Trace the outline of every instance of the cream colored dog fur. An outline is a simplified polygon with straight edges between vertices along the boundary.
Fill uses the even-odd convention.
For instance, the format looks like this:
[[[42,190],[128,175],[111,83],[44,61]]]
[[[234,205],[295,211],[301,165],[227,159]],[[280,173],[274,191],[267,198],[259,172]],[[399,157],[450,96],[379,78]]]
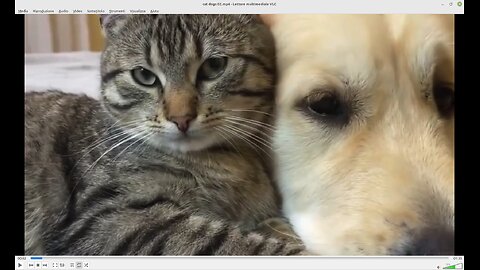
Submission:
[[[454,213],[453,126],[453,15],[275,15],[263,17],[271,24],[277,47],[279,81],[277,99],[277,130],[273,139],[277,158],[277,176],[284,202],[284,211],[310,252],[323,255],[362,255],[453,254]],[[332,110],[332,106],[338,106],[337,115],[320,114],[311,109]],[[325,102],[320,101],[326,96],[331,98]]]

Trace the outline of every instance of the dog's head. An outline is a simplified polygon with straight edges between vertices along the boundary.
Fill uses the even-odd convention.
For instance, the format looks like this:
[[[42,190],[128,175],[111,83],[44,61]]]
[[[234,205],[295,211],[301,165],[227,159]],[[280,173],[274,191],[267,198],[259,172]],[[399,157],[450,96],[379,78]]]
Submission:
[[[277,131],[274,139],[277,155],[278,178],[284,199],[284,208],[296,231],[311,251],[324,255],[371,254],[453,254],[454,215],[453,134],[454,94],[453,85],[453,16],[429,15],[393,16],[371,15],[279,15],[268,18],[276,41],[278,57],[279,83],[277,98]]]

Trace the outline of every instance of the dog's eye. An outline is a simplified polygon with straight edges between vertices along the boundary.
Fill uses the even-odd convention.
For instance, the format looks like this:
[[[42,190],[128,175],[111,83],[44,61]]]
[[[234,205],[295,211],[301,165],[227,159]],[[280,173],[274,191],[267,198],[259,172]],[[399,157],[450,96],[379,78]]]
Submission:
[[[433,91],[433,95],[435,102],[438,111],[441,116],[447,118],[451,116],[454,110],[454,92],[451,86],[451,85],[443,83],[438,83],[434,85]]]
[[[331,92],[325,92],[327,93],[314,94],[307,97],[305,101],[305,108],[308,113],[316,118],[327,121],[332,122],[343,124],[347,123],[348,117],[346,107],[344,104],[336,94]]]
[[[330,94],[327,94],[319,98],[315,99],[315,96],[312,101],[312,98],[307,99],[308,105],[308,109],[314,113],[318,114],[321,116],[329,116],[338,114],[340,111],[340,104],[338,100],[334,95]]]

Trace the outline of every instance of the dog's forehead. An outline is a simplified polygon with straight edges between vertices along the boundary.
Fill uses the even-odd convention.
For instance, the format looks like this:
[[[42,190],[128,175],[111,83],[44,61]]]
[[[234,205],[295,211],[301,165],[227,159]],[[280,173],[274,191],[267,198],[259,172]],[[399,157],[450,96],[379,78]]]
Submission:
[[[285,66],[298,62],[306,60],[315,60],[325,66],[338,67],[338,65],[346,66],[360,62],[363,64],[369,64],[374,58],[387,52],[389,47],[388,40],[387,26],[384,22],[384,17],[372,15],[368,16],[356,15],[351,16],[343,15],[285,15],[280,17],[273,30],[276,36],[279,54],[281,58],[279,64]],[[331,59],[336,58],[337,62]]]
[[[423,49],[430,50],[436,45],[451,45],[453,49],[453,37],[454,17],[451,15],[388,15],[386,18],[391,34],[392,39],[397,43],[399,47],[403,47],[404,49],[415,50]]]
[[[385,17],[378,15],[283,15],[278,18],[273,28],[277,44],[278,63],[281,81],[281,86],[279,90],[279,98],[289,100],[295,97],[304,96],[316,85],[333,84],[329,79],[336,79],[340,82],[345,82],[355,89],[355,84],[367,84],[372,82],[378,72],[387,65],[391,65],[392,51],[393,47],[388,32],[388,26],[385,22]],[[298,88],[288,84],[293,83],[303,83],[304,85]],[[286,88],[282,90],[282,84]]]
[[[278,90],[278,99],[280,105],[286,102],[291,103],[295,100],[308,94],[314,87],[333,84],[330,79],[346,82],[352,89],[370,86],[375,79],[391,82],[398,80],[398,74],[413,74],[408,80],[412,80],[414,86],[418,85],[422,90],[428,88],[434,76],[440,75],[444,81],[453,83],[453,16],[447,15],[279,15],[272,29],[276,38],[278,62],[280,77],[280,86]],[[397,69],[400,62],[401,70]],[[375,90],[381,91],[382,87]]]
[[[441,80],[448,82],[453,83],[453,51],[454,46],[453,33],[454,19],[452,15],[391,15],[387,18],[389,23],[392,35],[393,42],[395,43],[397,57],[399,61],[405,61],[406,67],[414,75],[414,80],[422,85],[428,82],[433,81],[434,71],[440,72]]]

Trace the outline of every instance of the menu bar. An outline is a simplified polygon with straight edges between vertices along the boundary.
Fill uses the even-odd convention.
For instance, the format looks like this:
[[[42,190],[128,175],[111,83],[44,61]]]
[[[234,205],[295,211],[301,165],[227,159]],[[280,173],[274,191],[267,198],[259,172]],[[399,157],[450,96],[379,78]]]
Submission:
[[[74,0],[69,1],[49,0],[15,0],[15,14],[155,14],[159,13],[166,14],[220,14],[251,13],[255,14],[270,13],[312,13],[333,14],[337,13],[360,14],[449,14],[464,14],[464,0],[391,0],[387,1],[371,0],[253,0],[181,0],[174,1],[164,0],[142,0],[128,1],[108,0],[96,1]]]

